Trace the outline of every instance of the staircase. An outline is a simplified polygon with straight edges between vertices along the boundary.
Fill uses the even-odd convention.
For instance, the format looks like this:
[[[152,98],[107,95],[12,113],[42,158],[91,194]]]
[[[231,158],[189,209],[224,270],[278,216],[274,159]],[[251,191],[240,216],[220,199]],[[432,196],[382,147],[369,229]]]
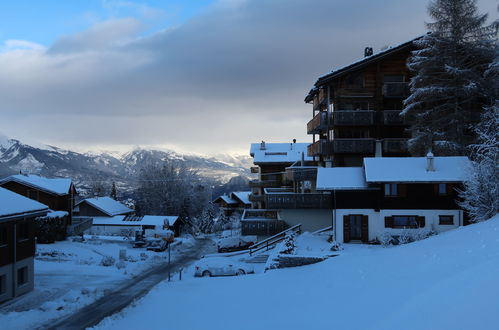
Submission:
[[[245,263],[254,264],[263,264],[267,263],[269,256],[269,254],[258,254],[243,260]]]

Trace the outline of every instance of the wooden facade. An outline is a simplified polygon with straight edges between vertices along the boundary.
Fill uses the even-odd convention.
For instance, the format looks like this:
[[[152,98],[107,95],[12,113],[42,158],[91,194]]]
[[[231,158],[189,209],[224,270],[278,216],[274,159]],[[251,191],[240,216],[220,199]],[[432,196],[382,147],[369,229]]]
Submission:
[[[313,135],[313,141],[308,150],[309,155],[316,157],[323,165],[327,162],[333,166],[361,166],[363,157],[381,156],[407,156],[408,152],[406,143],[409,136],[406,130],[408,126],[408,121],[400,116],[403,106],[404,99],[409,95],[408,83],[412,75],[407,68],[406,63],[411,51],[416,49],[412,41],[367,57],[363,60],[319,78],[314,87],[304,100],[313,104],[313,117],[307,126],[307,133]]]

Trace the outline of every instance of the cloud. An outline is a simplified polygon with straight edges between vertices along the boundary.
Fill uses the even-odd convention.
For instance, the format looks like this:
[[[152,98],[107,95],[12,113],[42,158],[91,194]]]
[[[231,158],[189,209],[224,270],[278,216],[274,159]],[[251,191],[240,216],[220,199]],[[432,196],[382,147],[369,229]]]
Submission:
[[[62,37],[46,50],[32,49],[21,54],[9,50],[0,54],[0,130],[8,135],[15,130],[55,145],[132,145],[167,144],[195,152],[246,151],[250,142],[264,139],[273,141],[306,140],[305,127],[312,114],[310,106],[303,103],[303,99],[317,77],[333,69],[361,58],[365,45],[375,49],[405,41],[425,32],[426,1],[387,0],[382,3],[370,0],[294,0],[247,0],[243,1],[220,1],[198,16],[175,28],[140,37],[142,23],[136,19],[118,19],[101,22],[82,32]]]

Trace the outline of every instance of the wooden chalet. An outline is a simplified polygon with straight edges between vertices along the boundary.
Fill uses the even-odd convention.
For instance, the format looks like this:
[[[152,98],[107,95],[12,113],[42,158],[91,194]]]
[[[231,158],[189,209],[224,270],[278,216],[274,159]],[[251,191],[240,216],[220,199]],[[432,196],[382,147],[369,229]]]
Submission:
[[[408,82],[412,76],[405,64],[411,51],[415,49],[415,39],[373,54],[372,48],[366,48],[364,59],[320,77],[306,97],[304,102],[313,104],[313,118],[307,123],[307,133],[313,135],[313,142],[308,148],[308,155],[313,157],[327,167],[336,166],[362,166],[363,157],[384,156],[408,156],[407,145],[408,134],[405,129],[409,126],[407,120],[400,116],[404,100],[409,94]]]
[[[35,239],[34,218],[44,216],[49,212],[48,206],[8,190],[0,187],[0,299],[0,303],[33,290],[34,286],[34,269]]]

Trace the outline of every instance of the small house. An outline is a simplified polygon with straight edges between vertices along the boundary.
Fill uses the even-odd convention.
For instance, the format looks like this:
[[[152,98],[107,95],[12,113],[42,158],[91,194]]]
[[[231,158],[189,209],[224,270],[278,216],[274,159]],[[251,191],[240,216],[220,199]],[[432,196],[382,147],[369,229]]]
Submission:
[[[0,303],[28,292],[34,289],[34,269],[35,239],[34,220],[36,217],[45,216],[49,211],[48,206],[8,190],[0,187],[0,299]]]

